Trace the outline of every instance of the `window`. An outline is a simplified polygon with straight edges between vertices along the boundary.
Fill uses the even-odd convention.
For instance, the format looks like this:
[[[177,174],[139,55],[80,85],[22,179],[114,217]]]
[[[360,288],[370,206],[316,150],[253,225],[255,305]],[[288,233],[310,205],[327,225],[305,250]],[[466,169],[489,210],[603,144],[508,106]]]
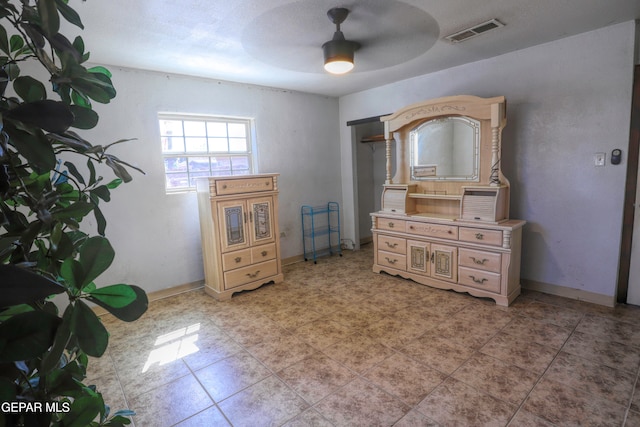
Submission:
[[[209,117],[159,114],[159,123],[167,191],[183,191],[195,188],[195,178],[209,176],[234,175],[242,175],[251,174],[253,170],[251,127],[251,120],[220,117]]]

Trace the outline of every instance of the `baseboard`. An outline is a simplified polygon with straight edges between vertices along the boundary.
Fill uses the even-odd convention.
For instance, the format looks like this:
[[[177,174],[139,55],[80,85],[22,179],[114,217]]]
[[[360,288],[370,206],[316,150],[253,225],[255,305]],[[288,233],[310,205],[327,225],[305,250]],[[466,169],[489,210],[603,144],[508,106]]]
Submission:
[[[150,303],[151,302],[170,297],[186,292],[187,292],[202,288],[204,287],[204,279],[199,281],[193,282],[157,291],[147,293],[147,297]],[[99,306],[91,307],[95,313],[99,316],[103,315],[108,314],[107,310]]]
[[[568,298],[592,303],[609,307],[615,307],[615,297],[591,292],[578,289],[555,285],[525,279],[521,279],[522,288],[530,290]]]
[[[371,236],[367,237],[365,237],[360,239],[360,246],[365,245],[373,242],[373,237]]]
[[[294,264],[295,263],[304,261],[304,257],[302,254],[291,257],[285,258],[282,259],[281,264],[284,265]]]

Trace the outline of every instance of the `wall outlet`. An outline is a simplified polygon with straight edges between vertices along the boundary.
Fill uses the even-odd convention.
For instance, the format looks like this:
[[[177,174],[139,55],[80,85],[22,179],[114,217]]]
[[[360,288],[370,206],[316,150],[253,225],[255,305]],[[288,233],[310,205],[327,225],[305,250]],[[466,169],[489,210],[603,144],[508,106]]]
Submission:
[[[595,153],[594,156],[594,162],[595,166],[599,167],[601,166],[605,166],[606,158],[606,153],[600,152],[602,153]]]

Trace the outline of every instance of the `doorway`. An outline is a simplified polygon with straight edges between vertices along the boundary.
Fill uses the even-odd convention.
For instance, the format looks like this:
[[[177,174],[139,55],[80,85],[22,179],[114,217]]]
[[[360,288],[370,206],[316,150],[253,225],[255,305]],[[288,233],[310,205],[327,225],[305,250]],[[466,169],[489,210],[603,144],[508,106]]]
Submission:
[[[386,173],[385,167],[386,161],[384,133],[384,124],[379,120],[380,116],[375,117],[348,122],[347,126],[352,126],[352,137],[353,151],[355,158],[355,179],[356,189],[355,193],[357,242],[360,245],[369,244],[372,240],[370,213],[381,210],[381,196]]]

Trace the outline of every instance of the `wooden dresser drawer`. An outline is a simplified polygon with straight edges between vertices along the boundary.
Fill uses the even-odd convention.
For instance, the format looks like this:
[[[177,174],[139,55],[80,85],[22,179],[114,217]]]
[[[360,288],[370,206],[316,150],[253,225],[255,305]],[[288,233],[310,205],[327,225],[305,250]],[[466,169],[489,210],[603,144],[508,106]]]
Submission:
[[[251,282],[260,280],[272,276],[276,275],[278,270],[277,265],[277,260],[271,260],[261,263],[255,264],[245,267],[226,272],[224,272],[225,288],[228,289],[242,285]]]
[[[394,253],[378,250],[378,264],[383,266],[387,266],[393,268],[401,270],[406,270],[406,255]]]
[[[464,248],[459,248],[459,266],[467,267],[500,273],[501,269],[501,255],[502,254],[475,250]]]
[[[405,225],[406,221],[394,219],[377,217],[377,228],[381,230],[385,230],[403,232],[405,231]]]
[[[240,250],[223,254],[222,256],[223,262],[223,270],[227,271],[243,267],[251,264],[252,262],[251,249],[243,249],[245,250]]]
[[[400,254],[406,254],[406,240],[401,238],[383,235],[377,235],[377,249]]]
[[[215,184],[216,194],[219,195],[240,194],[264,191],[273,191],[274,187],[274,182],[273,177],[269,176],[263,177],[254,177],[226,179],[218,179]]]
[[[459,239],[462,241],[486,244],[489,245],[502,246],[503,242],[503,234],[501,230],[492,230],[477,228],[463,227],[459,227]]]
[[[265,261],[276,258],[276,246],[274,242],[273,244],[269,244],[255,247],[251,249],[251,255],[252,263],[256,263]]]
[[[500,274],[459,266],[458,282],[463,285],[492,292],[499,293],[500,289],[501,278]]]
[[[406,224],[406,233],[416,234],[424,236],[457,240],[458,238],[458,226],[453,226],[438,224],[434,224],[408,221]]]

